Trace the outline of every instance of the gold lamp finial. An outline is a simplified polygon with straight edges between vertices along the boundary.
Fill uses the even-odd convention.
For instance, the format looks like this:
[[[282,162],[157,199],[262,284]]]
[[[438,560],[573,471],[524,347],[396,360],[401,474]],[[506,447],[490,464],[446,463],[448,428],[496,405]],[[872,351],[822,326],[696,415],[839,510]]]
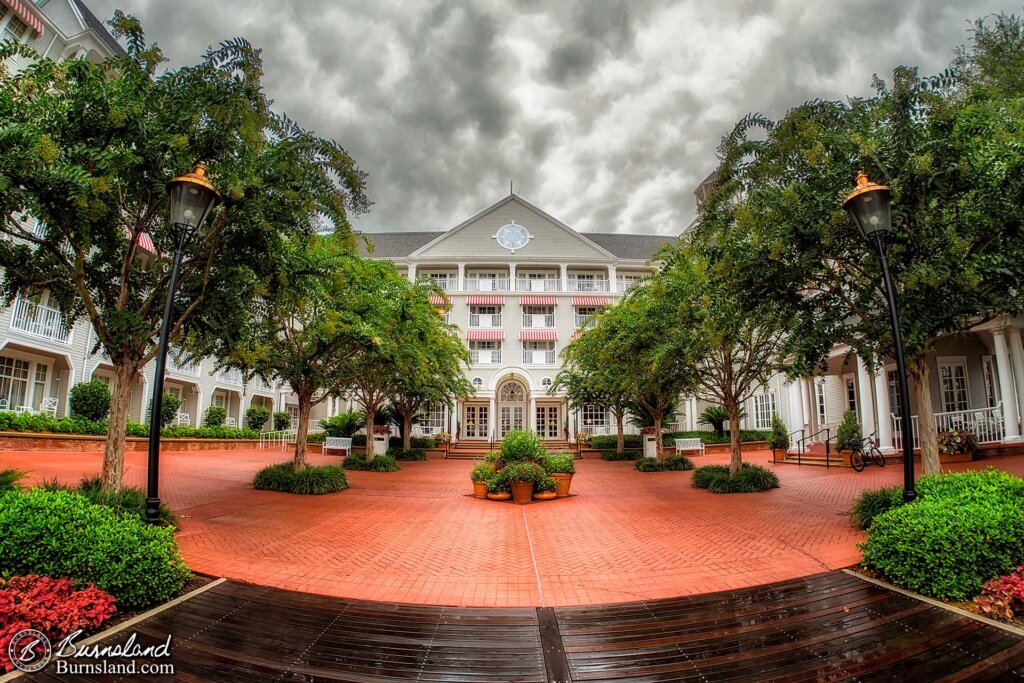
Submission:
[[[207,169],[205,163],[199,161],[195,166],[192,172],[181,175],[172,179],[171,183],[185,182],[202,186],[212,191],[218,200],[221,196],[219,191],[210,181],[207,176]]]
[[[856,181],[856,186],[852,192],[844,199],[843,203],[844,207],[851,199],[865,193],[880,190],[891,191],[891,186],[882,185],[872,182],[864,171],[860,171],[857,176]]]

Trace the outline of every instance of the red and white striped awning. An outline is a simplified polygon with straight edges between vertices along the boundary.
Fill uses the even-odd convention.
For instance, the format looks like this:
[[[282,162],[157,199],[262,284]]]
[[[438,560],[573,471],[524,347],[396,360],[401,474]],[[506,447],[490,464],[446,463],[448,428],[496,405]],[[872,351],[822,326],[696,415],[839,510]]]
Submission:
[[[430,294],[429,299],[430,303],[436,306],[450,306],[451,303],[446,296],[438,294]]]
[[[538,330],[524,329],[520,331],[519,338],[520,340],[531,341],[557,341],[557,330]]]
[[[595,307],[608,305],[609,301],[609,297],[599,296],[574,296],[572,299],[572,305],[578,307]]]
[[[572,340],[575,340],[579,338],[583,335],[584,330],[575,330],[572,335]]]
[[[472,305],[504,305],[505,296],[495,295],[472,295],[467,297],[467,304]]]
[[[137,241],[138,246],[143,250],[151,254],[155,254],[156,252],[155,246],[150,235],[147,233],[143,232],[138,234]],[[123,228],[123,232],[126,238],[130,238],[131,233],[128,228]]]
[[[498,329],[470,329],[466,331],[466,340],[480,340],[484,341],[503,340],[505,336],[504,330]]]
[[[20,0],[3,0],[4,4],[8,5],[18,16],[22,20],[38,35],[42,35],[44,30],[42,22],[28,7],[29,3],[24,2]]]
[[[553,296],[521,296],[520,301],[520,305],[554,306],[557,305],[557,298]]]

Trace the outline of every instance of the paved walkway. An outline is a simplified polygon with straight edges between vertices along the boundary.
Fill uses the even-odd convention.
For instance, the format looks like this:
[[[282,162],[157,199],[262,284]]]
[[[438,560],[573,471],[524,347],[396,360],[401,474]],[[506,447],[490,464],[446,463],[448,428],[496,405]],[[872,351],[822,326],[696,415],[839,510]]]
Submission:
[[[850,566],[861,559],[856,545],[864,536],[850,527],[846,513],[859,490],[900,481],[900,467],[870,468],[862,473],[809,466],[773,465],[783,488],[758,494],[716,495],[690,487],[691,473],[638,473],[630,463],[580,460],[571,498],[523,506],[473,499],[468,474],[473,462],[436,460],[404,464],[400,473],[350,472],[351,489],[338,494],[311,498],[251,490],[248,483],[258,467],[284,459],[279,451],[172,452],[162,455],[162,494],[182,517],[180,544],[189,567],[198,572],[287,589],[341,597],[426,604],[490,607],[545,607],[610,603],[674,597],[747,587]],[[99,470],[99,454],[1,452],[0,465],[29,469],[36,480],[57,476],[69,482]],[[145,455],[128,454],[125,481],[142,487],[145,479]],[[993,465],[1024,474],[1024,457],[991,458],[974,466]],[[748,454],[747,461],[768,464],[768,452]],[[313,456],[314,463],[339,462],[336,456]],[[705,456],[706,462],[725,462],[725,457]]]
[[[102,645],[122,645],[134,631],[139,647],[164,644],[171,635],[170,658],[157,661],[174,666],[174,674],[125,677],[55,674],[56,665],[22,680],[51,682],[126,680],[246,683],[253,681],[340,681],[371,683],[394,681],[565,683],[576,681],[967,681],[1024,681],[1024,637],[876,586],[844,572],[831,572],[756,588],[661,601],[585,607],[488,609],[407,605],[324,597],[232,582],[223,583],[103,640]],[[137,659],[138,670],[155,660]]]

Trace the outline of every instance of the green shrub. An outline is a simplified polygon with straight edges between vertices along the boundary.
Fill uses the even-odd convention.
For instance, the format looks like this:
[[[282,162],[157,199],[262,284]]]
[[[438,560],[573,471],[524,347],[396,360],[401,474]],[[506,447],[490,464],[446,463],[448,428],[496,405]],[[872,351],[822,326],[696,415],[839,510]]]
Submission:
[[[69,404],[73,416],[79,416],[92,421],[101,421],[106,420],[109,414],[112,398],[108,384],[100,379],[93,380],[76,384],[71,389],[69,400]]]
[[[161,432],[162,436],[174,438],[221,439],[259,439],[259,432],[255,430],[223,427],[194,427],[182,425],[164,428]]]
[[[71,577],[83,583],[91,582],[98,588],[114,595],[120,607],[129,610],[168,600],[182,590],[190,574],[179,554],[172,528],[147,525],[135,516],[122,514],[104,506],[92,504],[84,495],[69,492],[34,489],[23,492],[10,492],[0,497],[0,555],[3,559],[2,576],[34,574],[56,577]]]
[[[422,461],[427,460],[427,454],[425,450],[421,448],[413,448],[407,451],[399,449],[389,449],[386,454],[400,461]]]
[[[617,435],[592,435],[590,441],[590,448],[600,450],[617,449]],[[634,434],[624,435],[624,448],[629,449],[638,449],[642,448],[642,439],[640,435]]]
[[[345,470],[356,471],[362,471],[367,469],[367,459],[364,453],[359,453],[353,452],[342,460],[342,466]]]
[[[862,439],[861,428],[854,411],[848,410],[844,412],[843,419],[836,431],[835,440],[837,449],[842,450],[850,450],[854,444]]]
[[[495,474],[486,480],[488,493],[492,493],[511,492],[511,482],[506,471],[504,470],[495,472]]]
[[[227,417],[227,412],[225,408],[220,406],[212,405],[207,409],[204,419],[203,424],[206,427],[222,427]]]
[[[424,437],[412,436],[410,439],[410,445],[412,449],[429,449],[437,447],[437,440],[433,437]]]
[[[676,438],[700,438],[704,444],[730,444],[730,435],[728,431],[718,434],[714,432],[683,431],[681,432],[668,432],[663,435],[663,445],[673,447]],[[770,440],[771,432],[759,430],[740,430],[740,439],[741,443],[756,442],[766,442]]]
[[[576,473],[574,456],[570,453],[561,452],[554,454],[546,455],[542,457],[541,462],[544,470],[549,474],[574,474]]]
[[[352,470],[382,472],[391,472],[398,471],[401,467],[393,456],[389,455],[380,455],[367,459],[363,453],[353,453],[345,458],[341,466],[347,470]]]
[[[182,402],[180,398],[172,394],[164,393],[161,400],[161,409],[160,422],[162,429],[172,424],[176,421]],[[150,403],[147,413],[151,418],[152,410],[152,403]],[[146,433],[148,436],[148,428]]]
[[[865,566],[877,570],[895,583],[928,596],[956,600],[967,600],[978,594],[986,581],[1009,573],[1024,561],[1024,508],[1018,501],[992,500],[984,502],[959,498],[924,498],[876,516],[870,527],[868,540],[862,544]]]
[[[244,417],[245,424],[248,429],[257,431],[261,431],[270,418],[272,410],[264,406],[250,406],[246,411]]]
[[[320,432],[312,434],[307,434],[306,441],[307,444],[322,444],[326,441],[327,436],[326,432]]]
[[[791,444],[788,429],[777,412],[772,416],[772,428],[768,440],[769,447],[776,450],[788,450]]]
[[[497,466],[501,459],[500,453],[493,451],[486,453],[483,459],[485,462]]]
[[[331,437],[351,438],[361,429],[365,427],[366,423],[365,414],[363,411],[353,411],[351,412],[344,412],[329,418],[321,419],[320,424],[325,433]]]
[[[542,478],[535,482],[534,488],[534,492],[539,493],[551,492],[556,490],[557,486],[555,479],[545,473]]]
[[[684,471],[693,470],[695,466],[693,462],[688,457],[677,455],[669,455],[664,458],[662,462],[665,464],[665,471]]]
[[[663,462],[654,458],[640,458],[635,461],[634,466],[636,470],[643,472],[660,472],[666,470]]]
[[[7,468],[0,471],[0,494],[13,490],[20,490],[19,482],[26,477],[27,472],[13,468]]]
[[[546,450],[535,433],[522,430],[515,430],[506,434],[501,443],[501,458],[504,463],[525,462],[535,462],[546,454]]]
[[[284,431],[289,430],[291,422],[291,414],[286,411],[273,412],[273,427],[274,431]]]
[[[698,423],[703,424],[710,425],[716,434],[721,435],[725,433],[725,425],[729,419],[728,410],[723,406],[712,405],[705,408],[698,418]]]
[[[471,472],[471,479],[474,483],[481,482],[485,482],[495,474],[495,469],[493,465],[485,462],[482,462],[475,465]]]
[[[341,491],[348,488],[347,478],[342,468],[334,465],[308,466],[298,473],[295,473],[291,462],[285,462],[263,468],[255,476],[252,484],[254,489],[275,491],[303,495],[321,495]]]
[[[519,462],[512,462],[503,469],[502,473],[510,483],[531,482],[535,483],[543,480],[547,475],[542,467],[536,463],[521,461]]]
[[[120,513],[127,513],[136,516],[140,519],[145,520],[146,514],[146,494],[143,489],[136,487],[124,487],[117,491],[103,492],[101,488],[101,479],[99,474],[82,478],[77,489],[68,489],[84,496],[92,503],[110,508]],[[177,516],[162,502],[160,508],[160,520],[164,526],[177,527]]]
[[[888,486],[875,489],[862,491],[854,503],[851,515],[853,524],[858,528],[864,530],[868,529],[875,518],[891,509],[904,505],[902,486]]]
[[[698,468],[694,471],[692,485],[697,488],[702,488],[714,493],[746,493],[759,492],[779,487],[779,481],[775,473],[761,466],[748,463],[744,463],[740,471],[735,476],[730,476],[728,466],[722,465],[711,465]]]
[[[641,451],[637,450],[626,450],[622,453],[617,453],[615,449],[607,449],[602,451],[601,459],[608,461],[633,461],[637,459],[641,456]]]
[[[919,498],[938,499],[951,499],[967,501],[990,502],[1017,500],[1017,504],[1024,504],[1024,479],[1012,475],[1006,472],[989,467],[985,470],[968,471],[960,473],[929,475],[921,477],[915,486]]]

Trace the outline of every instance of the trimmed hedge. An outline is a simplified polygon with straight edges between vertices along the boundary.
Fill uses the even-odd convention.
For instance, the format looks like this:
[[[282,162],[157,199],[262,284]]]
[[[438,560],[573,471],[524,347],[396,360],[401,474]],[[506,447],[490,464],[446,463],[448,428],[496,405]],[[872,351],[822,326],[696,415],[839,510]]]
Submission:
[[[172,528],[148,525],[134,515],[120,513],[102,505],[93,504],[83,495],[66,491],[50,491],[37,488],[22,492],[9,492],[0,497],[0,555],[4,561],[0,573],[5,578],[17,575],[36,574],[57,577],[72,577],[78,581],[88,583],[115,596],[120,607],[133,609],[168,600],[182,590],[190,574],[179,553]]]
[[[291,461],[264,467],[255,476],[252,485],[254,489],[276,491],[301,495],[321,495],[341,491],[348,488],[347,476],[341,467],[334,465],[308,466],[298,473],[294,472]]]
[[[387,451],[386,455],[394,457],[397,461],[423,461],[427,460],[427,454],[425,449],[419,448],[413,448],[407,451],[393,448]]]
[[[678,438],[699,438],[706,444],[729,444],[729,432],[719,435],[713,432],[695,431],[685,431],[681,432],[668,432],[663,435],[663,446],[674,446],[674,440]],[[596,435],[591,437],[589,447],[598,450],[615,450],[617,443],[617,435]],[[741,443],[767,441],[771,435],[770,431],[750,430],[742,430],[740,434]],[[642,448],[642,435],[629,434],[624,436],[624,445],[626,449],[637,449]]]
[[[83,417],[67,418],[54,418],[48,415],[33,414],[5,411],[0,413],[0,431],[19,431],[24,432],[104,436],[107,432],[107,422],[89,420]],[[255,430],[220,427],[196,427],[176,425],[162,428],[161,432],[162,436],[177,438],[246,439],[259,439],[259,432]],[[127,425],[127,436],[148,437],[150,425],[129,421]]]
[[[389,455],[380,455],[367,459],[363,453],[353,453],[345,458],[342,463],[342,467],[346,470],[382,472],[394,472],[400,470],[401,467],[393,456]]]
[[[608,461],[634,461],[641,457],[642,452],[639,450],[626,450],[622,453],[617,453],[615,449],[607,449],[602,451],[601,459]]]
[[[730,467],[725,465],[710,465],[702,467],[696,469],[692,480],[693,487],[705,489],[712,493],[720,494],[727,493],[748,493],[765,491],[774,488],[779,488],[779,481],[775,473],[761,466],[748,463],[743,463],[742,469],[733,476],[730,476]]]
[[[112,398],[109,386],[102,380],[93,378],[93,380],[76,384],[71,388],[69,403],[72,415],[79,416],[94,421],[106,420],[109,414]]]
[[[649,458],[643,458],[636,460],[634,466],[638,471],[645,472],[680,471],[684,471],[693,470],[695,466],[693,462],[685,456],[672,455],[660,460]]]
[[[867,530],[875,518],[882,514],[903,504],[903,486],[888,486],[861,492],[855,502],[851,515],[853,524],[859,529]]]
[[[426,449],[435,448],[436,444],[434,439],[430,437],[418,437],[414,436],[410,438],[410,445],[413,450],[419,448]],[[403,446],[403,441],[401,437],[389,437],[389,449],[401,449]],[[353,446],[357,446],[362,447],[366,446],[366,438],[365,434],[358,434],[353,437]]]

